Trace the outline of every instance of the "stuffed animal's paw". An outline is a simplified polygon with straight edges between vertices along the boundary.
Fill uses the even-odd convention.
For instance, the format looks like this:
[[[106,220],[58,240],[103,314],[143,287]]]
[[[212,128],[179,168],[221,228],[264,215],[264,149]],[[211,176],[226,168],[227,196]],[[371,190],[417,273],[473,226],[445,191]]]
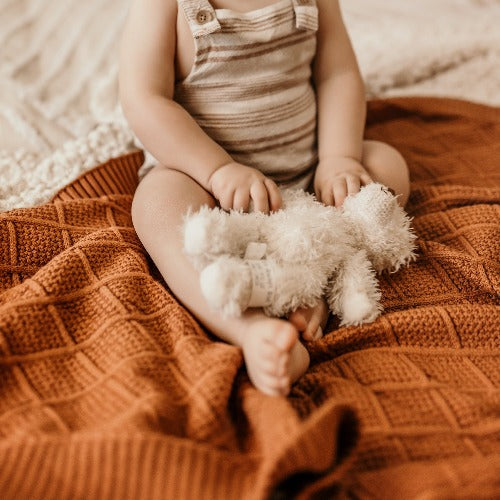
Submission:
[[[202,293],[211,307],[219,311],[225,316],[238,316],[249,307],[259,307],[264,308],[272,305],[275,300],[275,296],[277,292],[277,266],[274,261],[266,260],[245,260],[227,256],[223,256],[207,266],[200,272],[200,282]]]
[[[248,307],[252,284],[250,271],[241,259],[224,256],[211,263],[200,272],[200,281],[201,291],[211,308],[220,312],[225,316],[240,316],[243,311]]]
[[[211,307],[226,316],[238,316],[248,308],[262,308],[268,316],[277,317],[284,316],[300,307],[312,307],[323,295],[327,280],[327,276],[319,266],[315,269],[302,265],[287,263],[278,263],[271,259],[247,260],[227,256],[223,256],[218,259],[203,269],[200,274],[200,281],[202,293]]]

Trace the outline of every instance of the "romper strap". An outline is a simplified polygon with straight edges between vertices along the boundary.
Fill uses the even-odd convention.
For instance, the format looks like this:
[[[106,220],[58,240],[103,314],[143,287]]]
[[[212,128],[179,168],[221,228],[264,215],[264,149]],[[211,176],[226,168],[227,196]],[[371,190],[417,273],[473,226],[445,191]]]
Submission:
[[[198,38],[222,29],[216,16],[215,11],[208,0],[177,0],[179,5],[182,9],[186,18],[192,33],[195,38]]]
[[[318,27],[318,9],[316,4],[316,0],[292,0],[293,5],[295,13],[296,23],[297,28],[306,30],[317,31]]]

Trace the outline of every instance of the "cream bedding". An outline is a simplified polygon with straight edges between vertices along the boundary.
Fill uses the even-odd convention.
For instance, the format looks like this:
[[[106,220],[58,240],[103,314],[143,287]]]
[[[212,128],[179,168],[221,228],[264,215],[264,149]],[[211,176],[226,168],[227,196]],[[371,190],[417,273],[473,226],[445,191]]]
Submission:
[[[117,50],[120,30],[126,15],[128,0],[0,0],[0,210],[39,204],[48,200],[57,190],[94,165],[134,148],[135,142],[117,104]],[[500,2],[496,0],[420,0],[416,3],[397,0],[341,0],[345,17],[366,83],[369,98],[399,95],[434,95],[456,97],[500,106]]]

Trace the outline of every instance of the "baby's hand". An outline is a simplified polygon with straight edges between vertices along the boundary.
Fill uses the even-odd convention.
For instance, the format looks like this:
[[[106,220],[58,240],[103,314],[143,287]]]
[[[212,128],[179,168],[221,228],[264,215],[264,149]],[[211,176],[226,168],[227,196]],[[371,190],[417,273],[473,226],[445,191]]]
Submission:
[[[275,182],[268,178],[258,170],[236,162],[232,162],[217,169],[211,176],[209,180],[209,187],[214,197],[218,200],[221,207],[226,210],[232,209],[239,210],[248,211],[250,204],[253,200],[254,210],[266,213],[277,210],[281,207],[282,201],[281,194],[279,189]]]
[[[348,195],[356,194],[360,189],[360,187],[373,182],[371,177],[361,163],[352,158],[346,157],[338,157],[320,161],[315,172],[314,185],[314,189],[317,199],[326,205],[333,205],[340,207]]]

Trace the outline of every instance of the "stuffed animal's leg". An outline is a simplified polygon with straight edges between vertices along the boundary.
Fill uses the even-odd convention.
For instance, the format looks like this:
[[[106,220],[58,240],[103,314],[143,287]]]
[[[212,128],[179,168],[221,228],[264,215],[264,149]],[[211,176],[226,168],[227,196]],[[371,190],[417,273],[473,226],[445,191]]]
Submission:
[[[331,287],[327,295],[328,303],[332,312],[340,317],[342,325],[355,325],[372,321],[379,315],[381,308],[379,301],[380,297],[375,272],[368,259],[365,251],[361,250],[346,259],[333,277]]]
[[[269,316],[280,317],[300,307],[312,307],[321,299],[326,281],[325,275],[318,265],[316,271],[305,265],[297,264],[279,264],[275,261],[270,259],[256,260],[246,260],[227,256],[220,258],[201,271],[200,278],[201,289],[207,301],[212,308],[220,311],[226,316],[238,316],[248,308],[262,307]]]

